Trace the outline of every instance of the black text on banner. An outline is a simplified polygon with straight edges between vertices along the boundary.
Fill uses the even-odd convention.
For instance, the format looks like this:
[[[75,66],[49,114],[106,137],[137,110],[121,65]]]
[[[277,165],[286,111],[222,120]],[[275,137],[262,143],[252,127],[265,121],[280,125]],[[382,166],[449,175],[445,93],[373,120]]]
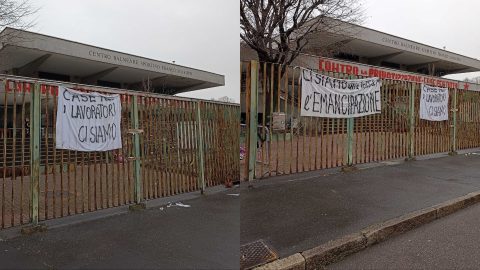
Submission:
[[[120,123],[121,119],[121,104],[119,95],[105,95],[98,93],[84,93],[63,87],[59,87],[56,127],[56,148],[81,151],[105,151],[122,148]]]
[[[448,120],[448,105],[449,95],[448,88],[443,88],[430,86],[423,83],[421,87],[420,108],[420,119],[432,121],[444,121]]]
[[[302,79],[301,114],[303,116],[323,117],[332,118],[346,118],[357,117],[379,113],[381,113],[381,93],[380,95],[381,82],[380,78],[353,79],[351,80],[339,79],[319,74],[307,69],[302,69]]]

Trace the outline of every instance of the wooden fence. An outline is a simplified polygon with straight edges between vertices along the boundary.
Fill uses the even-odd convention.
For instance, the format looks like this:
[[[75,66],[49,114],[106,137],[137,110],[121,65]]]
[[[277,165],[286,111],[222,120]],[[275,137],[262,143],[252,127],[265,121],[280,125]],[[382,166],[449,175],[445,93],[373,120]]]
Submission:
[[[30,223],[108,208],[142,202],[146,200],[199,190],[237,180],[239,176],[239,130],[239,105],[138,92],[97,87],[63,84],[67,87],[85,92],[94,91],[109,94],[120,94],[122,107],[121,130],[123,149],[104,152],[81,152],[55,149],[55,132],[58,86],[58,82],[35,81],[14,77],[0,77],[0,142],[1,146],[0,161],[0,229]]]
[[[242,123],[240,145],[242,155],[241,163],[241,179],[245,180],[337,167],[402,158],[411,159],[417,156],[445,152],[456,153],[457,149],[463,149],[480,147],[480,92],[449,88],[449,121],[433,122],[419,119],[420,83],[382,79],[381,96],[381,113],[362,117],[346,119],[321,118],[300,116],[299,98],[301,94],[301,87],[299,82],[300,68],[291,66],[284,68],[276,64],[251,62],[241,62],[241,93]],[[339,73],[323,72],[325,75],[338,78],[363,78]]]

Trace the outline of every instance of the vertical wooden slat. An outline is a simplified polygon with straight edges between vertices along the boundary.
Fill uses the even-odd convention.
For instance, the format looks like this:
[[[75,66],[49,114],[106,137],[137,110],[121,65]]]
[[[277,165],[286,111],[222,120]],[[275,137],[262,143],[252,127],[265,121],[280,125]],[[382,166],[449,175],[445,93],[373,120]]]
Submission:
[[[16,133],[17,111],[17,89],[13,87],[13,109],[12,116],[13,120],[12,127],[12,164],[11,187],[11,195],[10,193],[11,199],[10,210],[11,222],[11,226],[15,226],[16,206],[15,197],[16,175],[17,167],[18,169],[17,163],[16,150],[17,152],[16,145],[16,138],[17,134]],[[6,162],[6,160],[3,161]]]
[[[142,183],[142,200],[147,200],[151,198],[151,168],[150,164],[148,164],[150,148],[150,128],[149,107],[149,97],[139,97],[140,102],[139,104],[141,108],[139,110],[139,128],[144,131],[140,137],[140,144],[141,154],[140,158],[142,166],[141,165]]]
[[[409,84],[410,92],[410,96],[409,117],[409,148],[408,157],[409,159],[413,159],[414,155],[415,137],[414,139],[415,123],[414,117],[415,109],[415,86],[411,83]]]
[[[8,117],[7,102],[7,89],[5,89],[4,94],[4,100],[3,125],[3,165],[3,173],[2,190],[1,221],[1,228],[5,228],[6,223],[5,222],[6,215],[5,214],[6,208],[5,210],[6,202],[6,195],[5,197],[7,170],[7,121]]]
[[[173,178],[173,173],[171,153],[172,145],[171,146],[172,128],[172,100],[167,100],[166,124],[166,125],[168,129],[168,133],[166,141],[166,152],[167,162],[166,160],[167,168],[167,191],[168,195],[173,195],[174,193],[173,188],[174,190],[172,178]]]
[[[291,174],[292,172],[292,164],[294,149],[295,136],[294,135],[294,127],[295,107],[295,103],[294,105],[295,97],[295,80],[296,82],[295,75],[295,70],[294,68],[292,79],[291,91],[292,95],[291,100],[290,119],[290,148],[289,165],[289,169],[288,173]],[[296,99],[299,99],[298,95]],[[299,87],[298,84],[297,87]]]
[[[138,98],[135,94],[132,101],[132,125],[133,131],[134,155],[134,196],[135,203],[140,203],[142,199],[142,187],[141,170],[140,172],[141,166],[141,161],[140,144],[139,121]]]
[[[31,128],[30,132],[31,136],[31,147],[30,151],[31,155],[31,200],[32,204],[31,209],[31,222],[35,225],[37,225],[39,220],[39,198],[40,158],[40,136],[41,114],[40,85],[36,82],[34,90],[32,101],[31,112]]]
[[[153,102],[153,108],[152,112],[154,124],[153,125],[153,134],[154,132],[153,141],[153,149],[154,149],[152,158],[152,162],[154,162],[154,173],[155,181],[154,197],[157,198],[161,197],[160,193],[161,189],[160,178],[160,162],[158,150],[159,150],[159,140],[161,136],[162,131],[159,124],[159,99],[154,97]]]
[[[286,120],[288,113],[288,109],[287,111],[288,105],[289,81],[289,68],[288,65],[285,69],[284,78],[285,76],[284,85],[284,109],[285,119],[283,131],[283,154],[284,156],[282,164],[282,170],[283,174],[287,174],[288,160],[290,159],[288,158],[289,154],[287,152],[287,133]]]
[[[23,210],[24,202],[23,204],[24,198],[24,190],[23,192],[24,184],[24,176],[26,169],[25,160],[25,156],[26,134],[26,126],[25,124],[26,120],[26,115],[25,108],[26,104],[25,97],[26,93],[25,89],[22,89],[22,104],[21,119],[22,123],[21,144],[21,156],[22,154],[21,163],[22,171],[21,175],[20,196],[20,216],[21,224],[24,224],[24,208]],[[8,84],[7,80],[7,85],[5,85],[6,88]]]
[[[273,141],[274,139],[273,123],[274,99],[274,68],[274,64],[270,62],[270,82],[269,80],[270,86],[270,95],[269,99],[270,109],[269,117],[270,117],[269,125],[269,129],[271,133],[270,139],[269,152],[269,176],[273,176],[272,175],[273,168],[276,158],[278,152],[276,147],[274,152],[272,149],[274,145]],[[275,170],[275,176],[277,173],[276,168]],[[248,101],[250,104],[250,99]],[[276,146],[276,141],[275,144]]]
[[[258,93],[257,95],[258,87],[258,62],[252,60],[250,63],[250,77],[251,81],[250,86],[250,113],[249,117],[250,121],[249,126],[249,134],[248,157],[249,155],[248,164],[248,181],[252,181],[255,176],[255,171],[257,147],[257,132],[258,114],[257,112],[258,108],[257,101]],[[277,168],[278,170],[278,163]]]
[[[198,143],[198,168],[199,172],[198,177],[198,184],[200,188],[202,194],[204,193],[206,185],[205,182],[205,170],[204,151],[204,147],[203,149],[204,143],[203,131],[202,120],[202,115],[203,103],[199,101],[196,105],[197,113],[197,127],[198,135],[197,133]],[[249,173],[249,177],[251,176]]]
[[[354,122],[354,118],[348,118],[347,121],[347,166],[352,166],[353,164],[353,150]]]
[[[392,91],[390,102],[391,104],[392,126],[391,124],[392,132],[392,137],[391,144],[393,148],[393,158],[397,159],[401,157],[401,135],[399,131],[400,129],[399,124],[401,120],[401,116],[400,114],[401,110],[398,107],[398,100],[400,100],[398,89],[398,82],[392,79],[392,87],[391,91]]]
[[[43,128],[44,134],[45,153],[44,170],[44,178],[45,184],[44,182],[45,187],[43,197],[44,195],[43,201],[44,199],[44,219],[48,219],[48,196],[49,188],[48,181],[49,183],[48,174],[49,165],[48,167],[49,153],[49,144],[48,139],[49,121],[48,106],[49,98],[49,92],[46,85],[42,85],[42,94],[45,93],[45,102],[44,111],[43,115],[45,115],[45,123],[42,123],[42,127],[44,124],[44,130]]]
[[[161,116],[162,130],[165,132],[162,135],[161,148],[162,148],[161,152],[162,156],[162,163],[164,167],[162,175],[162,185],[163,187],[162,196],[168,196],[169,194],[169,185],[168,183],[169,171],[167,166],[168,162],[168,150],[167,146],[168,142],[168,131],[167,133],[168,127],[167,121],[168,111],[168,104],[167,100],[163,99],[162,100],[162,107]]]
[[[385,121],[384,125],[385,139],[385,159],[390,159],[392,158],[391,145],[390,141],[391,137],[391,124],[392,115],[391,117],[390,99],[391,91],[390,87],[391,85],[391,81],[387,79],[385,83],[386,83],[385,90],[385,94],[384,92],[385,97],[383,107],[385,107]]]
[[[185,120],[186,112],[185,101],[181,101],[180,104],[180,118],[178,124],[180,128],[179,139],[180,140],[179,145],[179,149],[180,155],[179,159],[181,168],[181,184],[182,188],[181,189],[182,193],[187,192],[187,184],[186,175],[187,173],[186,168],[187,170],[186,163],[184,150],[186,149],[185,144],[186,135],[185,130]]]
[[[453,88],[453,99],[451,104],[452,112],[452,119],[451,138],[451,150],[450,150],[452,154],[456,153],[457,149],[457,114],[458,110],[457,99],[457,88]]]

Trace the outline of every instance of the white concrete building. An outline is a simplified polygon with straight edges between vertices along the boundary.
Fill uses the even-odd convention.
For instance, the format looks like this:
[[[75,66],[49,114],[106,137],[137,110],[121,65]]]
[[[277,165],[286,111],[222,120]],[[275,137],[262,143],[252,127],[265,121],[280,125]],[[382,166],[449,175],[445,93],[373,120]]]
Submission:
[[[225,85],[225,76],[210,72],[124,53],[41,34],[9,28],[5,28],[0,34],[0,74],[6,74],[11,75],[101,86],[141,91],[146,90],[153,92],[173,95],[179,93]]]

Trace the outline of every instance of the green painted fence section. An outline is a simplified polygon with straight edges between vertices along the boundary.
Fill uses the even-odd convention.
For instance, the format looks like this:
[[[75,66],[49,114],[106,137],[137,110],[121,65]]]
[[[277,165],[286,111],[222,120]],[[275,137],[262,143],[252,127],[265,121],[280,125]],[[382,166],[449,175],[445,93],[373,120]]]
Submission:
[[[239,180],[239,119],[240,109],[238,104],[207,101],[149,93],[74,84],[49,82],[24,78],[6,76],[0,78],[0,97],[1,101],[0,124],[1,159],[0,164],[0,229],[29,224],[37,225],[42,221],[114,207],[141,203],[148,200],[189,192],[208,192],[208,187],[228,184]],[[122,149],[103,152],[84,152],[55,149],[57,97],[59,85],[85,92],[96,92],[120,95],[122,108],[121,117]]]
[[[449,121],[427,121],[419,118],[420,90],[421,83],[401,81],[389,79],[382,79],[381,95],[382,109],[381,113],[352,119],[340,119],[305,117],[300,115],[300,106],[301,88],[299,67],[290,66],[286,67],[271,63],[259,63],[255,61],[243,61],[241,65],[241,97],[242,119],[241,149],[243,154],[241,164],[241,179],[248,181],[261,178],[338,167],[350,167],[361,163],[376,162],[395,159],[413,160],[416,156],[443,153],[455,154],[458,149],[479,148],[480,142],[480,92],[462,90],[449,88]],[[325,75],[338,78],[354,78],[350,75],[323,71]]]

